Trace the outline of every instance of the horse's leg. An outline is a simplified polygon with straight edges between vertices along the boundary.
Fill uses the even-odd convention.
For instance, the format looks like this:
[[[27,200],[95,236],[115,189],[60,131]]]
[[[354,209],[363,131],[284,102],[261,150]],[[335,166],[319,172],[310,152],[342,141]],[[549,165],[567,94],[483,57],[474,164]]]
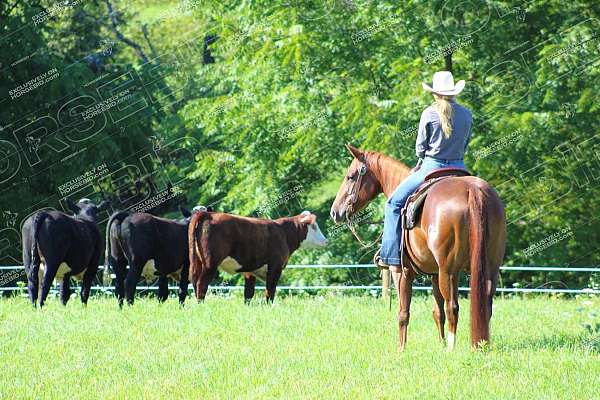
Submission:
[[[453,274],[449,274],[446,269],[440,266],[439,279],[439,289],[445,301],[445,310],[448,323],[448,337],[447,342],[448,346],[446,350],[450,351],[454,350],[459,311],[458,294],[458,273]]]
[[[397,272],[391,271],[392,278],[397,294],[399,305],[399,311],[400,313],[401,304],[400,299],[402,298],[401,291],[402,272]],[[400,347],[399,345],[399,350],[402,351]]]
[[[414,273],[411,269],[405,268],[401,276],[398,290],[400,307],[399,314],[399,352],[404,350],[407,338],[407,331],[410,315],[410,307],[412,292],[412,285],[414,278]]]
[[[434,298],[433,311],[433,318],[437,326],[440,340],[443,342],[445,337],[444,326],[445,322],[444,299],[440,291],[439,286],[439,280],[437,275],[432,275],[432,289]]]

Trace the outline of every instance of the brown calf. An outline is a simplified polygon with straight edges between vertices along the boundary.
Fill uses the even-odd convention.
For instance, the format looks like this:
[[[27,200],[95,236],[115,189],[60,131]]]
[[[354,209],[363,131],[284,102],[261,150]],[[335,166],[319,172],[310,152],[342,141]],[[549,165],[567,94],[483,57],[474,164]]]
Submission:
[[[228,272],[244,273],[246,280],[245,300],[249,301],[253,296],[255,279],[253,275],[261,276],[262,269],[266,267],[266,297],[268,302],[273,302],[277,283],[292,253],[299,248],[313,248],[327,246],[327,241],[316,223],[316,216],[305,210],[301,215],[270,220],[245,217],[222,213],[197,212],[193,215],[189,227],[190,276],[198,302],[204,299],[209,285],[215,276],[219,267]]]

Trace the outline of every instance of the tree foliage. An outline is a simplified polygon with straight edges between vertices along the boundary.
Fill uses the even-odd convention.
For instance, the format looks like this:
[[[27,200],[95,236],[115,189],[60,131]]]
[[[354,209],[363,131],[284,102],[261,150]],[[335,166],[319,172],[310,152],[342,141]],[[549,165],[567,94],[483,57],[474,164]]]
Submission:
[[[495,186],[505,203],[509,225],[506,265],[527,264],[585,266],[599,264],[597,216],[600,209],[597,182],[600,171],[599,121],[597,108],[600,8],[595,1],[534,0],[529,2],[459,1],[281,0],[226,0],[202,2],[114,2],[121,34],[139,45],[139,49],[122,41],[111,26],[106,1],[77,5],[69,13],[34,30],[30,38],[8,41],[0,49],[3,61],[41,48],[34,61],[10,70],[0,81],[3,92],[51,68],[69,66],[70,73],[0,110],[3,124],[23,118],[24,110],[38,110],[50,99],[62,99],[74,92],[86,93],[80,82],[96,76],[88,63],[73,63],[98,48],[100,40],[114,40],[116,51],[102,62],[113,77],[120,71],[136,71],[139,77],[152,77],[154,85],[143,84],[147,96],[155,100],[150,107],[130,120],[125,137],[100,133],[106,139],[69,166],[53,167],[36,174],[23,168],[28,186],[13,178],[14,189],[3,191],[0,208],[8,209],[25,197],[31,210],[50,197],[65,179],[107,159],[115,169],[142,149],[154,149],[161,175],[182,187],[189,203],[211,204],[226,212],[268,217],[296,214],[307,208],[317,212],[322,229],[335,237],[327,251],[297,253],[293,262],[369,262],[372,252],[361,250],[348,231],[334,227],[327,214],[350,159],[342,144],[347,143],[388,154],[410,165],[415,163],[414,142],[420,113],[432,100],[421,88],[420,81],[429,81],[434,71],[451,68],[456,78],[468,80],[460,101],[474,112],[474,134],[465,163],[472,171]],[[1,8],[3,32],[14,31],[40,9],[18,3],[15,9]],[[364,236],[375,239],[381,227],[376,225],[358,227]],[[326,276],[324,281],[345,282],[351,278],[346,271]],[[569,284],[588,282],[585,276],[556,276]],[[369,209],[374,221],[382,216],[381,198]],[[110,181],[96,185],[107,193],[115,192],[115,183]],[[504,275],[506,284],[526,277],[514,273]],[[533,277],[533,285],[555,278],[546,274]],[[0,138],[11,141],[8,128]],[[149,60],[140,59],[140,48]]]

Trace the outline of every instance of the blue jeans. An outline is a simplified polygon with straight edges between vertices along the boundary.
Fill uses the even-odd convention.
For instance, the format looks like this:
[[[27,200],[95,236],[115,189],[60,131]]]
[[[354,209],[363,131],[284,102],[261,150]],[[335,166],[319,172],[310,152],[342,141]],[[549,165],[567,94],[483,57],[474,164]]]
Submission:
[[[426,175],[435,169],[449,167],[456,167],[465,168],[463,160],[455,160],[449,161],[436,159],[426,156],[418,171],[414,172],[401,182],[390,197],[387,199],[385,207],[384,230],[382,240],[382,247],[380,255],[383,262],[389,265],[400,265],[400,237],[402,228],[401,223],[401,211],[407,200],[424,181]]]

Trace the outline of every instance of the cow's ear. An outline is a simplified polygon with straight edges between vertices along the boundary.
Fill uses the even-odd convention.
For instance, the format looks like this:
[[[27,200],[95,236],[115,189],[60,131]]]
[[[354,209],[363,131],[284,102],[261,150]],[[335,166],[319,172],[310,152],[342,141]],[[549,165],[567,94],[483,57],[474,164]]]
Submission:
[[[189,209],[180,205],[179,208],[180,211],[183,216],[183,217],[187,218],[191,216],[192,215]]]
[[[306,211],[302,213],[302,217],[300,220],[300,222],[307,225],[311,225],[315,223],[316,221],[316,215],[313,214],[307,211]]]
[[[66,197],[65,201],[68,208],[70,210],[76,214],[77,214],[80,212],[81,208],[70,199]]]
[[[110,206],[110,201],[105,199],[104,201],[103,199],[97,207],[98,211],[102,211],[106,209]]]
[[[213,212],[214,210],[212,206],[207,206],[206,209],[207,212]]]

